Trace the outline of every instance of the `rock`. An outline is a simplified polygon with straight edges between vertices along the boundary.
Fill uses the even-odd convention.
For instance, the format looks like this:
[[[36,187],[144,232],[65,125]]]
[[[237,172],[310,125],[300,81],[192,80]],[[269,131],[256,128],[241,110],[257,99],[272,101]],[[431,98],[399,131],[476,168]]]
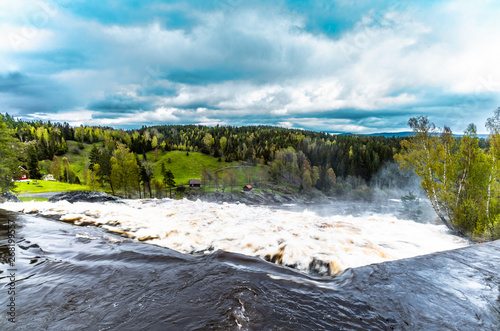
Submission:
[[[56,195],[49,199],[49,202],[67,201],[72,203],[75,202],[120,202],[121,199],[117,197],[109,195],[103,192],[85,191],[75,191],[71,192],[64,192]]]
[[[159,236],[144,236],[137,239],[140,241],[144,241],[156,239],[159,239]]]
[[[23,202],[18,197],[11,192],[9,191],[5,192],[0,194],[0,203],[7,202]]]

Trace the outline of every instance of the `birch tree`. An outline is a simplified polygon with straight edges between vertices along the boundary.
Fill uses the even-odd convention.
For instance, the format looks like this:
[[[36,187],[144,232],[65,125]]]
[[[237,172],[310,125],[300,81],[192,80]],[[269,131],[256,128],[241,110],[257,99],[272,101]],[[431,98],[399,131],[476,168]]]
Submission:
[[[413,169],[420,179],[420,183],[423,190],[437,214],[444,224],[450,229],[454,228],[444,213],[438,196],[439,188],[439,177],[438,147],[439,143],[437,134],[438,132],[436,126],[429,121],[427,117],[419,116],[409,120],[408,125],[414,130],[411,139],[401,141],[402,152],[394,156],[395,160],[399,163],[401,168],[406,169]]]
[[[399,162],[401,168],[414,170],[421,180],[420,184],[440,219],[451,229],[455,230],[464,235],[476,237],[481,239],[488,238],[492,239],[500,237],[500,207],[498,202],[500,195],[500,186],[498,180],[499,171],[500,137],[500,108],[495,111],[495,115],[489,119],[486,126],[490,132],[490,151],[480,148],[475,124],[469,125],[460,139],[453,137],[451,130],[445,127],[440,136],[434,125],[425,117],[410,118],[409,124],[414,133],[411,138],[402,142],[402,151],[394,156],[395,160]]]
[[[129,151],[128,147],[122,144],[118,144],[117,149],[113,152],[114,155],[111,159],[111,181],[113,182],[113,186],[118,190],[123,189],[125,197],[129,197],[134,187],[138,183],[140,170],[135,157],[133,153]]]

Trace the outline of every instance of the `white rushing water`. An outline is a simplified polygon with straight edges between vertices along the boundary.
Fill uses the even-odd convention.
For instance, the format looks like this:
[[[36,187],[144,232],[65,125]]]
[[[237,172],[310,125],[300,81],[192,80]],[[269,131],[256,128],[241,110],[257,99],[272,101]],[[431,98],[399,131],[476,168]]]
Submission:
[[[449,234],[444,225],[424,224],[399,219],[392,215],[376,214],[368,216],[337,216],[321,217],[309,211],[298,212],[234,204],[222,204],[197,201],[164,199],[160,200],[127,200],[123,203],[98,203],[40,202],[4,203],[1,208],[13,211],[52,217],[79,225],[94,224],[145,242],[162,246],[184,253],[207,253],[219,249],[263,258],[308,272],[313,261],[321,261],[315,271],[335,274],[348,268],[457,248],[468,245],[467,241]]]

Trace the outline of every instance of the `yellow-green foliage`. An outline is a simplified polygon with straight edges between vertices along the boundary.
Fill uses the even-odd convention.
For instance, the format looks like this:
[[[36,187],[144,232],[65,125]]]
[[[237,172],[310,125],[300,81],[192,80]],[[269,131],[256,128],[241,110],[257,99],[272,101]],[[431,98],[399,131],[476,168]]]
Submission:
[[[413,169],[420,178],[422,187],[437,214],[446,225],[457,230],[463,234],[481,239],[495,239],[500,238],[500,199],[499,164],[500,158],[497,154],[500,150],[499,138],[500,134],[499,130],[490,130],[490,150],[479,149],[478,139],[475,126],[471,123],[460,139],[453,138],[451,131],[447,127],[440,134],[435,126],[425,117],[410,118],[409,124],[415,134],[408,140],[402,141],[402,151],[394,157],[402,168]],[[500,129],[500,107],[494,118]]]

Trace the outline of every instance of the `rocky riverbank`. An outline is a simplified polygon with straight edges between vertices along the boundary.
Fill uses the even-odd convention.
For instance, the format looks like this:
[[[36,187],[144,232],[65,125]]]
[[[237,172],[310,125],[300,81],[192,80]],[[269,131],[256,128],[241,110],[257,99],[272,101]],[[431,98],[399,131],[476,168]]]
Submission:
[[[18,197],[11,192],[5,192],[0,194],[0,203],[7,202],[22,202]]]
[[[328,203],[329,203],[329,198],[319,192],[312,192],[308,194],[302,194],[289,192],[285,193],[279,192],[272,192],[268,190],[263,190],[259,192],[242,192],[226,193],[218,192],[206,193],[198,191],[189,193],[186,198],[194,201],[199,199],[200,200],[209,202],[228,203],[240,203],[250,205],[271,205],[294,204]]]
[[[71,192],[63,192],[55,195],[49,199],[49,202],[67,201],[72,203],[75,202],[120,202],[121,198],[107,194],[103,192],[87,191],[73,191]]]

